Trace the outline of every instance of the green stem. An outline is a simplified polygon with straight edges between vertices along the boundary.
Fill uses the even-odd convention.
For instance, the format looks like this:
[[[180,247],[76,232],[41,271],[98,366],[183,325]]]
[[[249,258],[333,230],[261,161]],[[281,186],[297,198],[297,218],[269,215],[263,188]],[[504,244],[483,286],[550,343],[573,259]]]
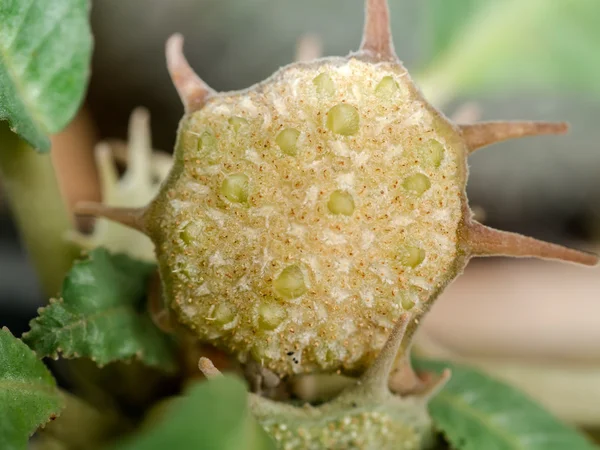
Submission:
[[[26,248],[39,277],[44,293],[48,296],[55,296],[60,290],[63,278],[77,255],[77,248],[65,241],[64,236],[72,227],[71,218],[61,195],[49,154],[39,154],[10,130],[6,122],[0,122],[0,175],[17,225]]]

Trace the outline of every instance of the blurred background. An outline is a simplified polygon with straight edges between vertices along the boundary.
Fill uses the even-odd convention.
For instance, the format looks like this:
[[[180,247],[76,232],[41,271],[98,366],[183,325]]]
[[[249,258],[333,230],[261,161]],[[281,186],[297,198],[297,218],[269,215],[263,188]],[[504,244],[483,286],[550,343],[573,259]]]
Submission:
[[[396,52],[429,99],[449,116],[468,121],[502,119],[567,120],[573,128],[567,136],[530,138],[499,144],[481,151],[470,158],[469,200],[486,224],[593,251],[600,249],[600,31],[600,2],[596,0],[420,0],[390,0]],[[311,36],[312,47],[326,55],[345,55],[359,46],[363,17],[363,0],[93,0],[92,23],[96,43],[89,92],[79,115],[67,129],[53,139],[53,157],[63,192],[71,205],[80,200],[101,199],[93,156],[94,145],[101,139],[125,139],[130,112],[140,105],[150,109],[154,147],[170,153],[183,109],[168,76],[164,59],[164,42],[175,31],[184,34],[186,56],[201,77],[217,91],[240,89],[260,81],[295,58],[299,40]],[[419,353],[470,362],[518,385],[566,419],[591,428],[600,428],[600,268],[586,269],[557,263],[496,259],[474,260],[464,275],[445,292],[424,324],[416,346]],[[16,335],[25,330],[36,309],[45,302],[0,192],[0,326],[7,325]]]

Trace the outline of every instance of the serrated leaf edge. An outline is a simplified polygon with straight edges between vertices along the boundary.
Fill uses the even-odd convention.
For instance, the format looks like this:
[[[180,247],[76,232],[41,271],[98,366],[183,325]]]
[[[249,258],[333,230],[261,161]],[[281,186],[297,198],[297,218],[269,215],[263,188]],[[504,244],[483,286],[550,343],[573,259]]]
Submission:
[[[37,428],[30,433],[28,437],[32,437],[39,428],[43,428],[52,421],[57,419],[65,408],[65,402],[63,397],[60,393],[59,388],[55,385],[52,390],[44,389],[33,389],[40,392],[50,394],[53,390],[56,395],[59,399],[59,410],[55,413],[50,415],[47,420],[37,425]],[[44,367],[45,369],[54,381],[54,376],[43,363],[36,352],[33,350],[20,339],[13,334],[7,326],[3,326],[0,330],[5,332],[14,338],[22,343],[25,351],[29,350]],[[27,386],[31,386],[30,384],[18,383],[12,383],[13,385],[18,384]],[[0,383],[1,386],[4,383]]]
[[[152,364],[144,360],[144,356],[145,354],[143,350],[138,351],[128,358],[116,358],[101,362],[94,356],[87,355],[76,352],[65,351],[62,347],[59,346],[54,353],[42,354],[29,347],[34,353],[38,359],[41,358],[48,357],[57,360],[61,357],[67,359],[72,359],[85,357],[93,361],[100,368],[117,361],[127,363],[138,361],[151,367],[160,367],[160,364]],[[36,322],[39,317],[48,307],[41,307],[37,309],[38,317],[36,317],[29,322],[30,330],[22,334],[22,338],[27,338],[32,332],[34,326],[38,326]],[[112,312],[118,309],[131,310],[137,314],[134,308],[127,306],[120,306],[109,310]],[[62,298],[56,299],[54,298],[50,300],[50,304],[65,304],[64,300]],[[94,317],[100,314],[96,313],[85,317]],[[68,327],[64,327],[60,329],[63,330]],[[102,311],[103,315],[107,311]]]

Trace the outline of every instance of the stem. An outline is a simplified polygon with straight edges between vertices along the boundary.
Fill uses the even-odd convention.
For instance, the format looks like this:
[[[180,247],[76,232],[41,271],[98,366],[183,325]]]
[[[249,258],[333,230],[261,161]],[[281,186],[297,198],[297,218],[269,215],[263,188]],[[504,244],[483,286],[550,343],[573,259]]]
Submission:
[[[37,273],[44,292],[48,296],[55,296],[60,290],[62,280],[78,253],[76,247],[65,240],[64,236],[72,227],[71,218],[61,195],[49,154],[39,154],[9,129],[7,122],[0,122],[0,173],[8,200],[25,246]]]

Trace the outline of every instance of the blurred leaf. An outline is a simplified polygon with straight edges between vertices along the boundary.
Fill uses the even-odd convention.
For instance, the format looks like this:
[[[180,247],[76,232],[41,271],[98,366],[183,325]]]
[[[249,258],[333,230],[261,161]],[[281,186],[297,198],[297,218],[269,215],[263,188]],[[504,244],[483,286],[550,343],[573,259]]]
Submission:
[[[61,415],[38,432],[37,438],[41,438],[49,446],[54,446],[58,443],[67,449],[87,449],[96,448],[128,430],[131,425],[128,420],[112,409],[106,409],[100,410],[81,399],[69,393],[61,392],[65,407]]]
[[[600,29],[597,25],[597,19],[600,15],[600,2],[596,0],[570,0],[558,1],[536,0],[429,0],[428,26],[424,30],[432,35],[429,62],[420,79],[420,84],[429,99],[438,104],[446,102],[456,95],[483,91],[515,89],[552,90],[571,90],[600,96],[600,59],[597,54],[600,43]]]
[[[12,131],[16,133],[37,149],[47,151],[50,147],[48,134],[60,131],[72,118],[79,106],[86,88],[92,47],[92,40],[89,23],[89,0],[1,0],[0,8],[0,120],[8,120]]]
[[[40,309],[40,315],[31,322],[31,330],[23,336],[23,340],[41,356],[57,356],[58,352],[65,358],[88,357],[100,365],[119,360],[127,360],[135,357],[150,366],[156,366],[169,370],[174,369],[174,361],[168,338],[155,327],[145,309],[145,295],[148,276],[154,269],[154,265],[134,260],[122,254],[112,254],[100,248],[90,252],[87,259],[76,262],[64,281],[61,300],[52,300],[49,306]]]
[[[4,328],[0,330],[0,448],[4,450],[26,450],[28,439],[38,427],[59,414],[63,405],[53,377],[45,366],[25,344],[13,336],[8,329]]]
[[[51,436],[39,436],[29,444],[28,450],[71,450],[67,445],[63,443]]]
[[[417,360],[416,369],[440,372],[445,368],[450,368],[452,372],[451,379],[441,392],[433,398],[429,405],[430,413],[436,427],[445,435],[452,446],[458,450],[526,450],[591,450],[597,448],[582,435],[561,422],[516,389],[493,379],[473,369],[446,362]]]
[[[100,367],[88,358],[69,359],[68,364],[61,365],[65,368],[63,375],[69,382],[74,394],[101,410],[118,410],[131,417],[139,417],[160,398],[180,392],[181,375],[176,372],[166,372],[156,367],[151,367],[137,360],[119,361]]]
[[[205,382],[201,382],[191,387],[184,396],[168,403],[161,420],[152,427],[146,428],[144,432],[119,446],[117,450],[161,450],[171,448],[181,450],[260,450],[275,449],[274,444],[250,414],[247,405],[247,393],[244,384],[236,378],[225,376]]]

